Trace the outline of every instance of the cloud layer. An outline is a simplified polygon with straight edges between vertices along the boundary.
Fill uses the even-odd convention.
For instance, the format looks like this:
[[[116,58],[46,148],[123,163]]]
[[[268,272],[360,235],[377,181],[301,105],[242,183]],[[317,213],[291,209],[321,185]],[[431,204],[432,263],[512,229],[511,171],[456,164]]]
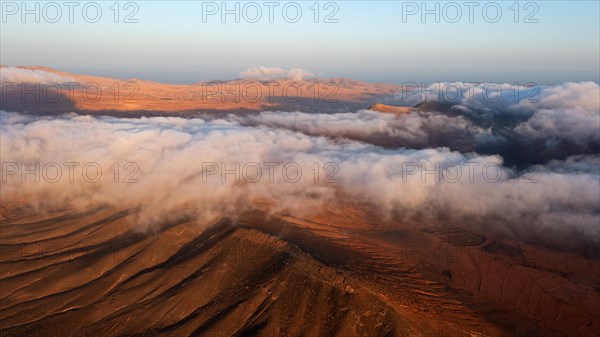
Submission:
[[[308,71],[302,69],[296,68],[292,68],[288,70],[281,68],[258,66],[260,67],[250,68],[240,72],[239,77],[246,79],[268,80],[275,79],[287,79],[296,81],[300,81],[306,78],[314,77],[314,74]]]
[[[506,166],[503,156],[496,154],[479,154],[471,147],[468,151],[454,150],[435,144],[449,142],[448,137],[456,136],[475,145],[502,142],[493,126],[485,127],[466,116],[432,112],[417,112],[404,116],[395,116],[368,111],[342,114],[264,113],[245,117],[233,116],[223,119],[142,118],[136,119],[66,115],[59,117],[45,117],[1,112],[1,146],[3,186],[1,196],[4,201],[24,198],[33,203],[71,204],[80,207],[103,204],[142,209],[140,223],[146,227],[166,216],[186,212],[201,216],[220,214],[232,215],[259,202],[271,205],[273,211],[285,211],[301,215],[329,204],[357,201],[370,204],[388,219],[419,225],[437,224],[469,226],[512,235],[519,238],[567,248],[588,249],[599,245],[600,181],[598,153],[569,154],[539,165],[528,165],[525,173]],[[583,104],[565,108],[564,105],[534,110],[530,117],[510,127],[514,133],[528,139],[550,139],[574,137],[562,124],[574,118],[589,118],[575,111],[596,107]],[[531,122],[539,113],[554,120],[555,124]],[[398,141],[391,146],[379,146],[376,140],[379,136]],[[67,163],[73,162],[74,180],[69,179]],[[34,168],[36,163],[41,164],[36,173],[22,175],[25,170]],[[56,166],[61,166],[62,176],[54,182]],[[571,140],[588,142],[589,133]],[[101,179],[91,182],[97,176],[97,166],[102,170]],[[88,168],[88,180],[82,178],[84,166]],[[521,128],[529,124],[537,133]],[[546,114],[562,109],[563,114]],[[418,144],[412,148],[401,144]],[[551,104],[542,100],[535,104]]]
[[[68,76],[64,76],[48,71],[36,69],[26,69],[14,67],[0,67],[0,83],[6,83],[10,82],[17,83],[56,83],[58,84],[70,82],[76,82],[74,78]]]
[[[351,139],[388,148],[407,148],[424,149],[434,147],[447,147],[458,152],[475,152],[483,154],[502,156],[507,165],[520,167],[545,163],[555,159],[564,160],[573,155],[590,155],[600,153],[600,88],[597,83],[585,82],[541,87],[534,89],[504,84],[495,86],[496,94],[492,92],[483,85],[463,84],[438,84],[426,88],[427,94],[421,94],[417,91],[399,94],[394,100],[396,104],[403,102],[417,106],[412,113],[399,116],[365,110],[354,112],[330,114],[266,112],[253,116],[232,116],[231,120],[239,121],[242,125],[275,127],[311,135]],[[447,92],[459,86],[469,91],[456,94]],[[422,101],[435,97],[436,101]]]

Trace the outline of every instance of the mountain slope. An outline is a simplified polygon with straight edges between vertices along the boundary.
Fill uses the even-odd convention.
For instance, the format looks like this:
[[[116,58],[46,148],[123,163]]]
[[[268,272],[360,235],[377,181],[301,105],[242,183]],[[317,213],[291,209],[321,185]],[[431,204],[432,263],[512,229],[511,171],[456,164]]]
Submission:
[[[567,274],[566,284],[557,284],[558,274],[541,265],[535,270],[514,259],[504,263],[506,248],[483,237],[458,229],[448,232],[403,230],[391,232],[368,225],[369,216],[350,217],[324,222],[319,217],[309,220],[283,214],[267,216],[257,211],[230,218],[222,218],[206,223],[183,217],[166,220],[153,230],[136,228],[136,212],[103,207],[89,210],[46,210],[42,212],[25,208],[4,207],[1,234],[2,261],[0,271],[0,324],[4,336],[251,336],[410,336],[529,335],[552,336],[569,335],[592,336],[597,333],[598,317],[589,315],[597,308],[593,291],[588,299],[576,298],[583,288],[570,286]],[[408,243],[420,245],[431,254],[436,254],[434,244],[441,238],[449,238],[455,249],[481,249],[495,252],[482,254],[477,263],[471,263],[466,255],[452,265],[442,259],[430,259],[405,248]],[[536,272],[541,280],[524,288],[514,281]],[[551,314],[554,296],[560,300],[558,316]],[[543,296],[536,295],[535,284],[548,289]],[[508,305],[519,288],[521,293],[514,306]],[[493,278],[511,275],[499,286]],[[511,271],[494,274],[492,269],[508,267]],[[594,270],[570,270],[583,276]],[[481,278],[481,269],[489,264],[486,277]],[[520,310],[524,301],[531,312]],[[572,265],[586,261],[575,258]]]

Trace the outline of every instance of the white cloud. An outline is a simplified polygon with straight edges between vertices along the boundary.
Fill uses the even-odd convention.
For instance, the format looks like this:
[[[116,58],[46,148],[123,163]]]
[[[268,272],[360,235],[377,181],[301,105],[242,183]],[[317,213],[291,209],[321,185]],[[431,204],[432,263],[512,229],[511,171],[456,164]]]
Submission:
[[[64,76],[48,71],[36,69],[27,69],[12,67],[0,67],[0,82],[5,83],[11,82],[16,83],[57,83],[59,84],[69,82],[76,82],[76,80],[69,76]]]
[[[480,125],[501,125],[508,127],[518,135],[533,139],[549,139],[554,138],[569,141],[584,146],[590,143],[600,143],[600,86],[595,82],[567,83],[553,86],[533,85],[528,87],[509,84],[479,83],[458,83],[435,83],[425,87],[407,87],[409,90],[397,94],[393,103],[407,105],[415,105],[427,100],[450,104],[453,113],[457,113]]]
[[[520,102],[516,107],[529,109],[535,112],[530,119],[515,128],[520,133],[532,137],[554,137],[571,141],[578,144],[584,145],[591,142],[600,143],[600,86],[592,82],[585,82],[581,83],[567,83],[557,86],[543,88],[540,99],[536,102]]]
[[[68,170],[63,166],[63,178],[54,183],[42,181],[22,183],[20,174],[7,176],[0,195],[4,201],[27,197],[33,202],[69,203],[80,207],[103,204],[142,209],[140,222],[147,224],[183,212],[192,212],[199,216],[221,214],[234,215],[259,200],[267,200],[277,210],[300,214],[343,200],[356,200],[370,203],[384,214],[410,219],[419,216],[425,222],[437,223],[442,215],[447,224],[455,223],[467,226],[485,226],[521,237],[552,241],[576,233],[576,240],[598,244],[600,239],[597,227],[600,211],[600,174],[581,168],[598,161],[579,159],[574,173],[574,159],[566,162],[555,161],[547,168],[540,165],[534,178],[538,183],[515,183],[511,178],[516,173],[502,166],[501,157],[454,152],[444,148],[388,150],[356,141],[341,141],[318,135],[308,135],[269,126],[266,122],[276,117],[268,112],[262,126],[244,126],[239,121],[166,118],[121,119],[112,117],[71,116],[49,117],[27,116],[2,112],[0,153],[4,163],[52,163],[79,162],[75,182],[68,182]],[[451,164],[460,165],[462,176],[456,181],[436,180],[433,175],[409,170],[411,164],[425,165],[429,170]],[[286,180],[280,165],[271,180],[266,163],[296,163],[303,171],[297,183]],[[81,180],[81,168],[86,163],[97,163],[103,170],[102,179],[95,184]],[[346,124],[340,122],[340,130],[364,127],[363,114],[345,114]],[[129,162],[137,163],[139,183],[125,184],[121,181],[131,171],[122,167]],[[316,132],[335,132],[335,126],[327,115],[316,115],[314,125],[323,120]],[[226,164],[225,169],[242,175],[237,182],[233,173],[222,177],[223,167],[214,175],[207,175],[207,163]],[[331,162],[337,165],[336,183],[325,183],[323,166]],[[114,183],[114,171],[109,168],[116,162],[120,164],[120,183]],[[255,176],[255,163],[262,168],[262,177],[256,182],[247,181]],[[316,161],[321,167],[320,178],[316,183],[312,169]],[[367,121],[367,128],[390,128],[375,121]],[[494,183],[495,169],[500,167],[503,175]],[[243,167],[249,163],[250,173],[243,175]],[[485,165],[495,167],[484,176]],[[468,163],[478,163],[470,174]]]
[[[291,80],[300,81],[306,78],[314,77],[314,74],[308,71],[302,69],[296,68],[292,68],[288,70],[281,68],[259,66],[254,68],[247,69],[241,72],[238,77],[248,79],[266,80],[277,79],[287,79]]]

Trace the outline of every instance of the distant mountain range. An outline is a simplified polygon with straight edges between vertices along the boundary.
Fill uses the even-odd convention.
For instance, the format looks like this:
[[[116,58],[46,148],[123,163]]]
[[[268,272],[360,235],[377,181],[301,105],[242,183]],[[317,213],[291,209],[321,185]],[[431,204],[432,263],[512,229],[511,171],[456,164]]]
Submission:
[[[121,79],[75,74],[38,66],[16,67],[1,66],[2,80],[2,109],[17,112],[54,113],[74,112],[90,114],[129,115],[133,116],[144,115],[150,116],[167,115],[191,116],[198,114],[240,113],[264,111],[293,111],[329,113],[355,111],[368,108],[392,96],[402,88],[398,85],[370,83],[342,78],[296,80],[282,79],[264,80],[238,79],[223,81],[211,81],[180,85],[168,84],[136,79]]]

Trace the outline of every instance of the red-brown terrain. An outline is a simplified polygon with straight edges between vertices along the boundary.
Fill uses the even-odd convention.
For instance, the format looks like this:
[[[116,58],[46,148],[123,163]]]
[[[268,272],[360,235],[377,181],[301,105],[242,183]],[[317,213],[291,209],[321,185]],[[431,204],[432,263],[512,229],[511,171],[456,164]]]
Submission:
[[[187,116],[209,113],[213,114],[226,113],[256,112],[268,110],[277,111],[337,112],[367,108],[384,97],[390,96],[399,91],[401,86],[386,84],[377,84],[341,78],[325,79],[313,79],[298,81],[285,79],[263,80],[241,79],[225,81],[213,81],[190,84],[168,84],[136,79],[117,79],[68,73],[45,67],[16,67],[27,70],[39,70],[67,78],[70,81],[63,83],[21,83],[6,81],[1,85],[3,110],[18,112],[58,113],[70,112],[125,116],[155,116],[164,115]],[[7,67],[1,66],[0,72]]]
[[[136,211],[109,207],[89,209],[35,209],[5,202],[2,208],[0,283],[0,324],[3,336],[366,336],[598,336],[600,329],[600,260],[568,252],[553,251],[530,244],[504,239],[493,239],[466,229],[407,225],[396,221],[381,219],[366,206],[354,204],[333,207],[308,218],[300,218],[285,214],[267,215],[259,210],[202,223],[192,218],[174,218],[149,230],[136,228]]]

